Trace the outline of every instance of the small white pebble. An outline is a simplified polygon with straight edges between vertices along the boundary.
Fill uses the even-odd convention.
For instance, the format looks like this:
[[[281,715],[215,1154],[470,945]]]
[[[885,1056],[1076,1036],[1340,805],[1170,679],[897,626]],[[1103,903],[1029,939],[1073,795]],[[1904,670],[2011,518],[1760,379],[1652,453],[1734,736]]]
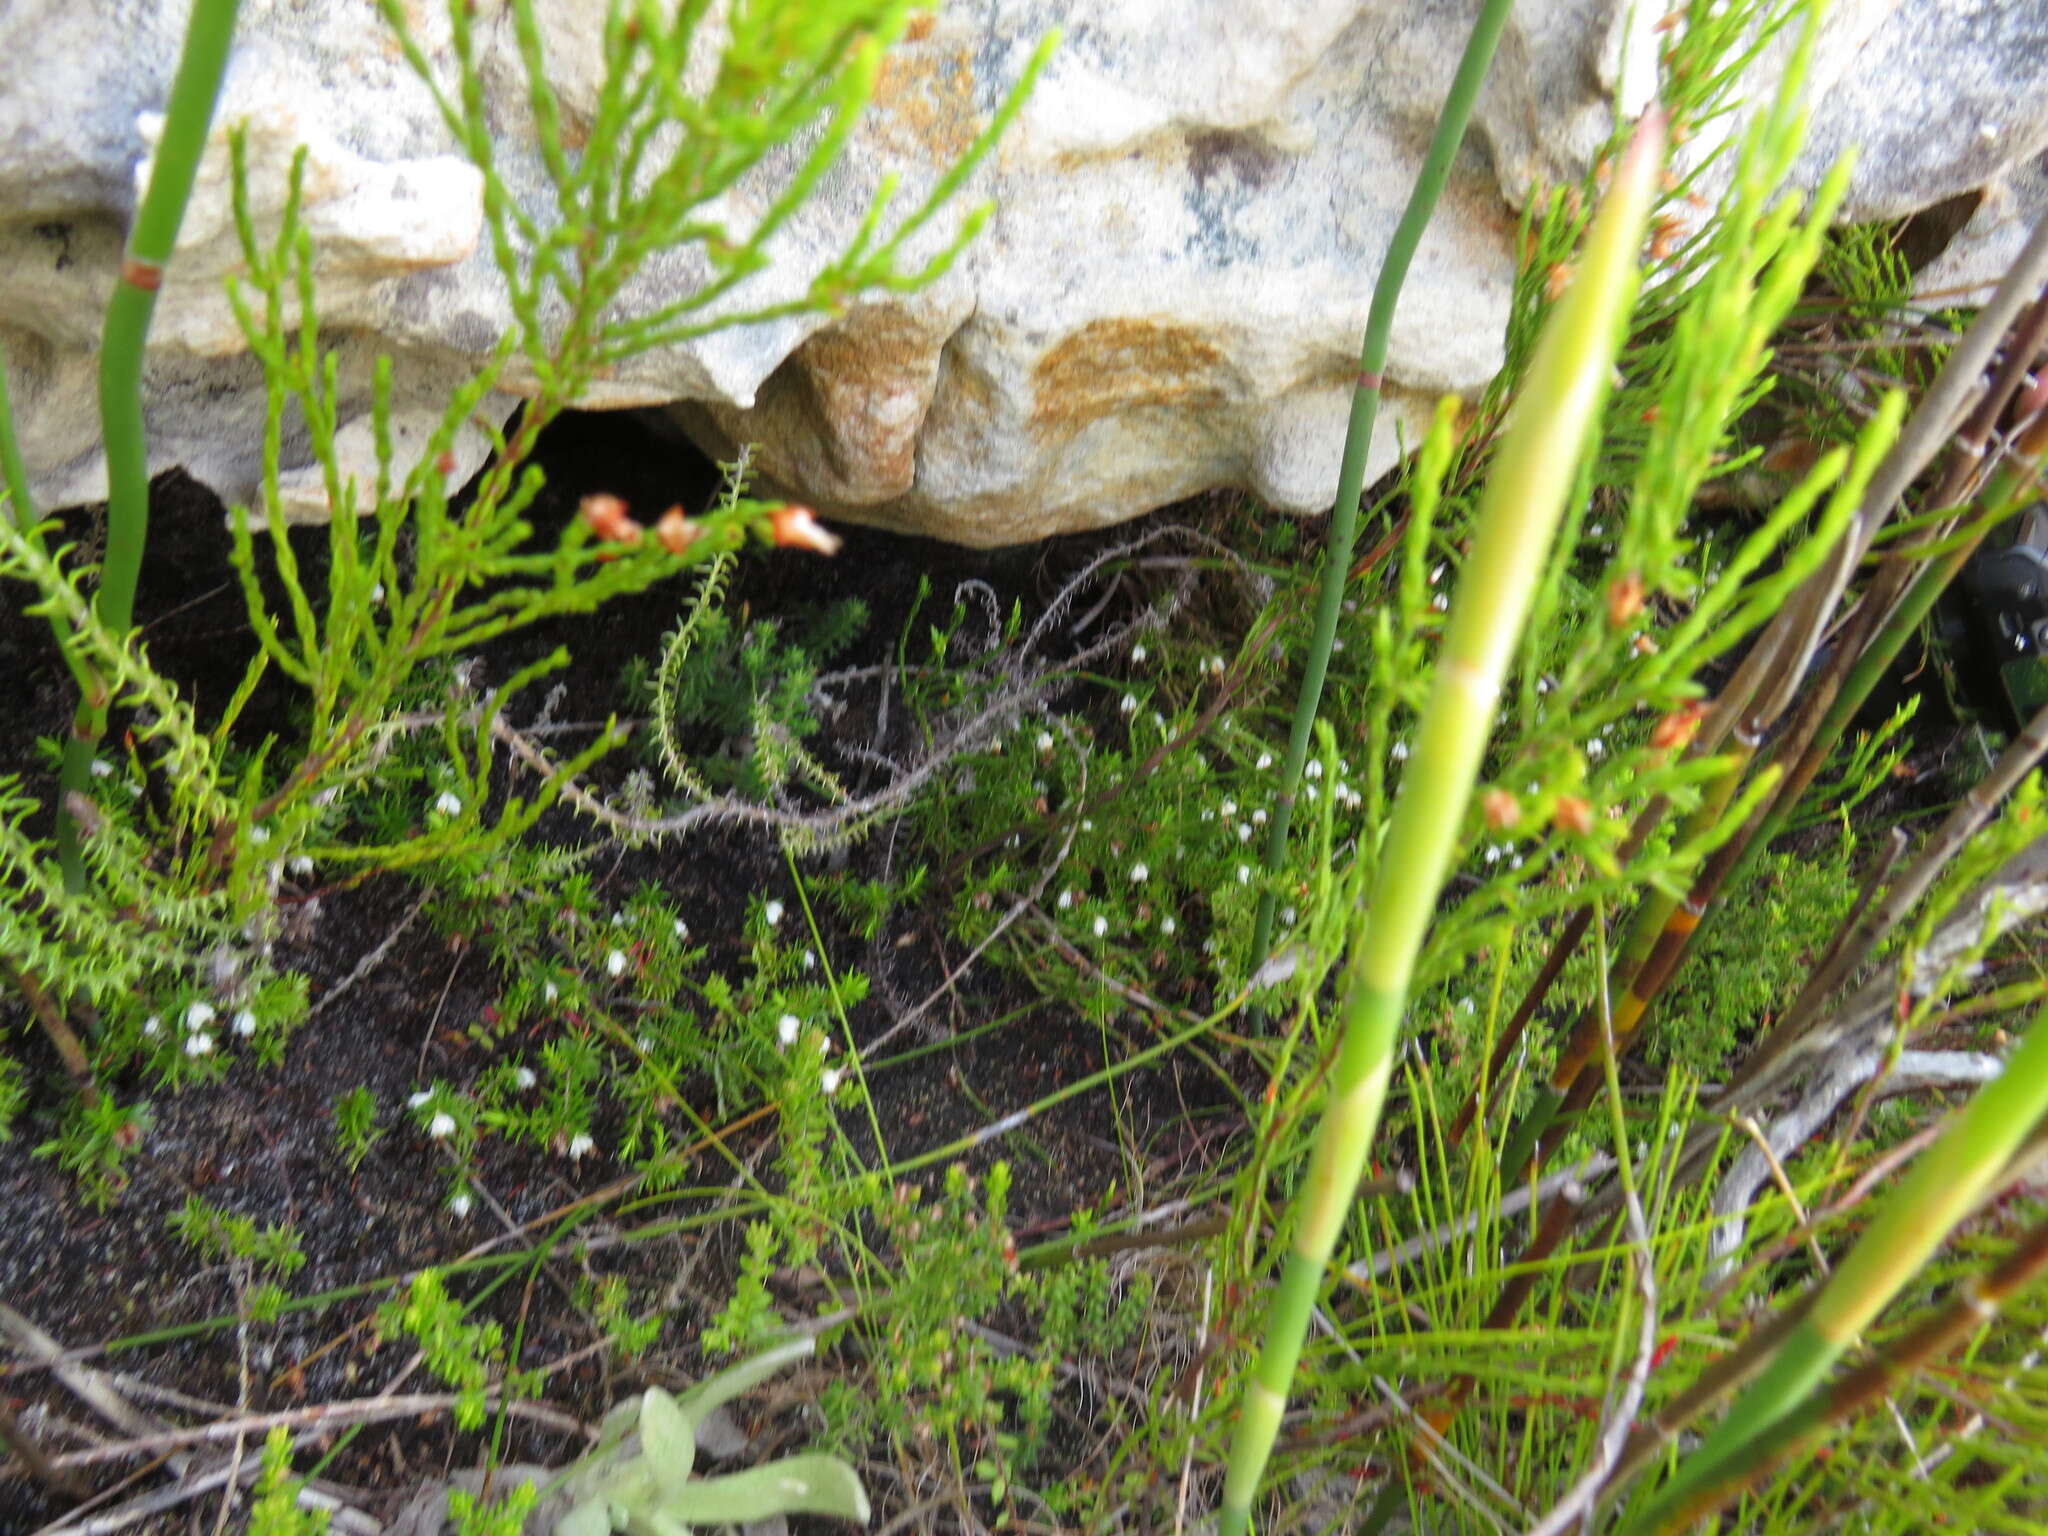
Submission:
[[[236,1012],[233,1016],[231,1026],[237,1035],[245,1038],[252,1037],[256,1031],[257,1021],[252,1011],[245,1009]]]
[[[458,1191],[448,1200],[448,1210],[458,1219],[467,1217],[473,1206],[472,1196],[466,1191]]]
[[[580,1160],[595,1150],[595,1139],[586,1132],[579,1132],[569,1141],[568,1156],[573,1160]]]
[[[770,927],[779,926],[785,911],[784,904],[779,900],[771,900],[764,906],[763,913],[765,920]]]
[[[444,1110],[435,1113],[428,1125],[427,1132],[431,1139],[442,1140],[452,1135],[456,1128],[456,1121],[452,1115]]]
[[[782,1046],[786,1047],[796,1043],[802,1025],[795,1015],[786,1013],[778,1020],[777,1029],[778,1038]]]
[[[627,965],[627,957],[622,950],[612,949],[606,956],[605,967],[609,976],[616,978],[622,975]]]
[[[521,1066],[515,1070],[514,1077],[515,1085],[522,1090],[530,1090],[537,1084],[537,1076],[530,1067]]]
[[[185,1052],[195,1058],[210,1053],[214,1047],[214,1043],[210,1035],[202,1031],[188,1035],[185,1042]]]
[[[215,1019],[216,1011],[212,1006],[202,1001],[193,1003],[188,1007],[184,1022],[187,1031],[198,1030]]]
[[[452,817],[460,814],[463,808],[461,799],[451,791],[443,791],[434,802],[434,809],[442,815]]]

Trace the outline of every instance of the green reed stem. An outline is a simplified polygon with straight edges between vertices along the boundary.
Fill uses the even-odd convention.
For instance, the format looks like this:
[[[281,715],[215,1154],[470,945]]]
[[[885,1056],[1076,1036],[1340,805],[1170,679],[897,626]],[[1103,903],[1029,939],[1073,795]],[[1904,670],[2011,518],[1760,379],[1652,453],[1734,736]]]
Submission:
[[[109,488],[106,548],[94,608],[108,631],[121,636],[131,628],[134,594],[146,540],[148,517],[148,462],[141,385],[146,341],[157,297],[205,146],[234,33],[239,0],[194,0],[149,180],[135,218],[103,329],[99,395]],[[106,727],[110,699],[104,681],[96,677],[83,690],[62,763],[56,832],[58,854],[68,890],[81,891],[86,883],[78,825],[69,808],[69,796],[86,793],[92,759]]]
[[[1995,1080],[1984,1086],[1915,1165],[1861,1238],[1825,1281],[1813,1303],[1744,1395],[1628,1529],[1662,1531],[1704,1489],[1718,1486],[1725,1473],[1751,1456],[1763,1436],[1777,1434],[1808,1398],[1838,1358],[1935,1251],[2006,1169],[2013,1155],[2048,1111],[2048,1007],[2043,1007]]]
[[[1589,234],[1577,279],[1544,328],[1486,486],[1432,686],[1398,793],[1369,902],[1353,923],[1338,1023],[1339,1042],[1281,1277],[1268,1308],[1264,1344],[1248,1381],[1227,1468],[1218,1536],[1242,1536],[1279,1427],[1313,1305],[1349,1211],[1382,1110],[1413,970],[1454,853],[1469,797],[1496,714],[1499,688],[1533,601],[1588,435],[1602,405],[1638,280],[1637,255],[1662,163],[1664,115],[1654,108],[1638,127]]]
[[[1276,879],[1284,866],[1291,821],[1326,678],[1351,563],[1366,459],[1376,421],[1393,319],[1407,272],[1447,180],[1511,7],[1512,0],[1485,0],[1439,117],[1437,127],[1376,281],[1361,349],[1315,616],[1264,856],[1265,885],[1256,914],[1247,975],[1257,975],[1270,951],[1278,897]]]

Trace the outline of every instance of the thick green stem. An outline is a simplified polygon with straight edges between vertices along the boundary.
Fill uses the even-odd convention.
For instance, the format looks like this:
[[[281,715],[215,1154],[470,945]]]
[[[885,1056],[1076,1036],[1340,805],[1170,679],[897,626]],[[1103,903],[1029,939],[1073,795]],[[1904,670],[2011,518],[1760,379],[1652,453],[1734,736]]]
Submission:
[[[1257,913],[1246,975],[1257,975],[1270,951],[1278,894],[1273,883],[1284,866],[1291,821],[1326,678],[1351,563],[1366,458],[1376,421],[1393,319],[1405,277],[1446,182],[1511,7],[1512,0],[1485,0],[1437,123],[1436,131],[1376,281],[1361,350],[1315,615],[1264,857],[1267,880]]]
[[[1996,1079],[1980,1091],[1915,1166],[1869,1228],[1823,1284],[1813,1304],[1746,1393],[1631,1528],[1659,1530],[1701,1490],[1713,1486],[1766,1435],[1777,1432],[1859,1334],[1945,1240],[2010,1163],[2011,1158],[2048,1111],[2048,1008],[2042,1009]]]
[[[235,28],[239,0],[194,0],[147,188],[139,206],[103,330],[100,366],[100,411],[109,485],[106,549],[94,608],[109,632],[125,635],[132,623],[133,599],[146,539],[148,514],[148,464],[141,387],[146,341],[156,299],[206,143]],[[97,679],[83,690],[62,764],[56,833],[60,861],[69,890],[82,891],[86,880],[78,825],[66,803],[71,793],[86,793],[93,755],[105,730],[109,702],[104,684]]]
[[[1637,284],[1637,252],[1662,163],[1664,114],[1653,110],[1637,130],[1590,232],[1575,284],[1545,326],[1494,463],[1474,527],[1473,553],[1460,578],[1431,691],[1400,786],[1368,904],[1354,917],[1338,1018],[1340,1041],[1298,1206],[1283,1278],[1271,1300],[1262,1350],[1251,1377],[1226,1472],[1219,1536],[1242,1536],[1267,1462],[1321,1280],[1344,1227],[1382,1110],[1413,970],[1453,858],[1470,794],[1494,721],[1501,682],[1521,635],[1592,424],[1598,417]]]

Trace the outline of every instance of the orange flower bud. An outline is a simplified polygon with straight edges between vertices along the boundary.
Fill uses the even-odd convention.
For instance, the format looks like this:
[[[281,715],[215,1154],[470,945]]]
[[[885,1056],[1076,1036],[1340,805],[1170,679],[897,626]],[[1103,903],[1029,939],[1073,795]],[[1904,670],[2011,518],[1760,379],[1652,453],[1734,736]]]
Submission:
[[[773,541],[777,546],[806,548],[827,556],[837,553],[844,541],[819,524],[812,509],[806,506],[789,504],[775,510],[770,517],[770,527]]]
[[[1654,749],[1663,751],[1686,746],[1697,732],[1708,707],[1704,702],[1695,701],[1682,706],[1663,717],[1652,730],[1648,743]]]
[[[1642,610],[1645,594],[1644,581],[1639,573],[1631,572],[1614,580],[1609,586],[1606,596],[1607,617],[1611,627],[1620,628],[1632,621]]]
[[[1486,791],[1482,799],[1483,814],[1488,828],[1495,830],[1505,830],[1518,824],[1521,818],[1521,806],[1512,793],[1496,787]]]
[[[1593,825],[1592,808],[1586,800],[1577,796],[1563,795],[1558,798],[1554,814],[1556,823],[1568,831],[1582,836],[1590,833]]]
[[[671,554],[682,555],[704,532],[703,528],[684,514],[680,506],[673,506],[665,512],[656,525],[657,538]]]
[[[583,497],[578,508],[585,522],[600,539],[637,545],[643,532],[641,526],[628,515],[627,505],[620,497],[606,493],[598,493]]]

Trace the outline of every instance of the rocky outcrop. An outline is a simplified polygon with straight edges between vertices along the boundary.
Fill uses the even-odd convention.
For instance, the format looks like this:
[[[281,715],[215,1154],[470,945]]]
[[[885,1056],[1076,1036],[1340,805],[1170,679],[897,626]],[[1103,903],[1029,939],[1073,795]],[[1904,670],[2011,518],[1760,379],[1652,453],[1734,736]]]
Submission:
[[[668,404],[707,447],[757,442],[756,463],[780,485],[835,515],[989,545],[1113,522],[1209,487],[1239,487],[1280,511],[1318,511],[1332,496],[1354,362],[1372,283],[1471,20],[1467,0],[1184,0],[1174,7],[1081,5],[1074,0],[952,0],[894,53],[849,159],[778,245],[762,291],[793,292],[841,248],[885,171],[912,201],[971,140],[1048,27],[1066,28],[1062,49],[1013,132],[969,190],[999,206],[981,240],[930,290],[858,303],[836,320],[791,319],[662,349],[623,366],[592,404]],[[365,461],[370,364],[380,351],[396,359],[400,430],[417,434],[511,319],[482,235],[482,180],[453,150],[430,96],[359,2],[248,0],[220,116],[249,123],[259,211],[279,206],[291,151],[303,143],[325,333],[342,348],[346,451]],[[182,0],[17,0],[0,13],[0,339],[38,493],[52,506],[101,494],[93,405],[97,326],[184,19]],[[1995,0],[1963,12],[1934,0],[1844,0],[1834,7],[1816,65],[1812,168],[1851,144],[1864,149],[1848,217],[1889,217],[1971,193],[1982,205],[1928,276],[1947,287],[1985,282],[2048,196],[2048,11],[2035,0]],[[1527,0],[1518,7],[1468,144],[1402,297],[1373,469],[1384,468],[1440,392],[1478,393],[1499,366],[1517,207],[1533,185],[1578,174],[1605,134],[1612,104],[1649,98],[1659,16],[1612,0]],[[261,385],[221,291],[236,258],[223,153],[210,159],[160,305],[147,379],[154,461],[185,466],[231,499],[252,499],[260,470]],[[480,0],[501,166],[516,191],[539,188],[507,13]],[[554,0],[540,8],[557,88],[572,115],[594,100],[602,0]],[[650,308],[690,284],[699,269],[680,252],[654,264],[629,301]],[[324,515],[325,490],[290,441],[283,513]],[[444,62],[434,3],[409,7]],[[457,454],[465,470],[485,451],[479,432]],[[1769,90],[1770,53],[1750,89]]]

